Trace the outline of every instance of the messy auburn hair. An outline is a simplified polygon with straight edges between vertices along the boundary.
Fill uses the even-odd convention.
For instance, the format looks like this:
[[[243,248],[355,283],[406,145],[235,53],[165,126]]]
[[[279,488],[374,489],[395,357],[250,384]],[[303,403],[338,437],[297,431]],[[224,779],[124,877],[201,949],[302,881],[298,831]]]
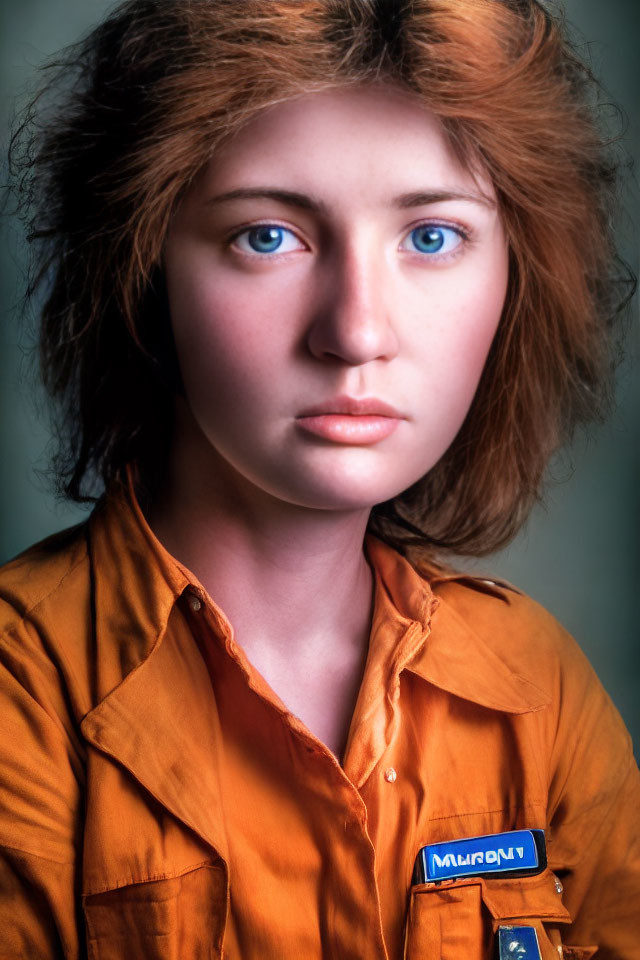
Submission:
[[[454,153],[471,169],[480,165],[492,178],[510,247],[510,280],[504,312],[474,402],[453,444],[429,473],[409,489],[372,510],[369,529],[404,553],[416,546],[480,554],[504,544],[518,529],[538,495],[548,456],[570,436],[576,424],[599,416],[610,395],[610,322],[631,294],[614,247],[610,211],[616,171],[598,128],[593,78],[569,45],[561,19],[532,0],[128,0],[54,64],[13,145],[13,160],[19,171],[18,187],[35,249],[31,291],[46,286],[40,333],[40,358],[45,383],[61,410],[63,443],[57,466],[62,490],[77,501],[121,478],[126,463],[136,463],[150,484],[168,455],[174,394],[180,387],[160,264],[167,227],[186,187],[226,139],[264,107],[307,93],[355,84],[388,83],[413,96],[438,117]]]

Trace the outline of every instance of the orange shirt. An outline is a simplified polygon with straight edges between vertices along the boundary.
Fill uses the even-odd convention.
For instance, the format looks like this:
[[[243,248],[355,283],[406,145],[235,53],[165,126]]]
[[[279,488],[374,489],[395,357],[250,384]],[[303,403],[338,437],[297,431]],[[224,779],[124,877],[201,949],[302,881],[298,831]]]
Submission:
[[[0,957],[189,960],[224,956],[228,960],[424,960],[478,960],[495,956],[495,932],[503,924],[535,927],[543,960],[566,958],[640,958],[640,779],[623,723],[578,647],[545,611],[517,592],[466,576],[419,575],[407,560],[371,536],[365,550],[375,574],[375,605],[368,657],[342,763],[291,713],[236,645],[224,614],[198,583],[154,538],[134,500],[112,495],[85,524],[32,548],[0,572],[0,693],[2,714],[0,804]],[[545,829],[549,867],[533,878],[470,878],[411,886],[415,857],[424,844],[523,828]]]

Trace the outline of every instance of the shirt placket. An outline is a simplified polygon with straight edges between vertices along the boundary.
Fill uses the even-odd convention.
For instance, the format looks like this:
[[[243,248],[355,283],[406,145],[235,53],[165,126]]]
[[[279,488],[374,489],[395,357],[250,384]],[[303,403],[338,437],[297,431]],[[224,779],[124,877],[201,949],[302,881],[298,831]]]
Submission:
[[[268,718],[263,728],[254,732],[261,751],[268,751],[283,738],[270,735],[271,725],[285,725],[290,745],[289,757],[275,756],[266,759],[271,773],[277,771],[280,778],[279,789],[287,792],[290,800],[293,784],[305,813],[306,833],[303,841],[320,849],[321,875],[318,879],[318,899],[320,939],[318,957],[330,956],[340,960],[361,960],[365,956],[374,960],[389,960],[383,934],[374,847],[368,832],[368,812],[362,796],[332,753],[279,699],[241,653],[215,610],[208,611],[204,597],[194,594],[188,605],[192,615],[192,628],[202,647],[214,643],[226,666],[241,676],[244,682],[238,685],[239,694],[234,701],[234,710],[243,711],[242,698],[258,697]],[[234,873],[247,868],[245,864],[234,864],[232,859],[230,870],[233,903]],[[215,691],[218,670],[211,671]],[[291,958],[297,957],[296,946],[291,944]],[[286,844],[289,839],[283,834],[281,843]],[[257,851],[256,863],[261,860]]]

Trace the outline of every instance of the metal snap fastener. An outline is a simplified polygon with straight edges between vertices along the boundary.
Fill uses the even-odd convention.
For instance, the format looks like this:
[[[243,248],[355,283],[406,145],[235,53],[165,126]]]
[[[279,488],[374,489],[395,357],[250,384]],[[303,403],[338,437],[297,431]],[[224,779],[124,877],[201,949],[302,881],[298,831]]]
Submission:
[[[188,601],[190,609],[194,612],[197,612],[201,610],[202,604],[201,600],[195,595],[191,594]]]
[[[397,775],[396,770],[392,767],[388,767],[384,774],[385,780],[390,783],[394,783],[397,779]]]
[[[561,882],[557,877],[555,880],[555,889],[558,894],[561,894],[563,891],[563,886]]]

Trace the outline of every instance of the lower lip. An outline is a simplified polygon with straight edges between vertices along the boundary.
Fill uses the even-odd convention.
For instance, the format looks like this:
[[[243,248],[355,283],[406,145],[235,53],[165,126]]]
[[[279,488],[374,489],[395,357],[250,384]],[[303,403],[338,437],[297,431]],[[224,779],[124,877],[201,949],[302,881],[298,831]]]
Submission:
[[[337,443],[363,445],[379,442],[391,434],[397,427],[400,422],[397,418],[373,415],[353,415],[326,414],[299,418],[295,422],[304,430],[312,434]]]

